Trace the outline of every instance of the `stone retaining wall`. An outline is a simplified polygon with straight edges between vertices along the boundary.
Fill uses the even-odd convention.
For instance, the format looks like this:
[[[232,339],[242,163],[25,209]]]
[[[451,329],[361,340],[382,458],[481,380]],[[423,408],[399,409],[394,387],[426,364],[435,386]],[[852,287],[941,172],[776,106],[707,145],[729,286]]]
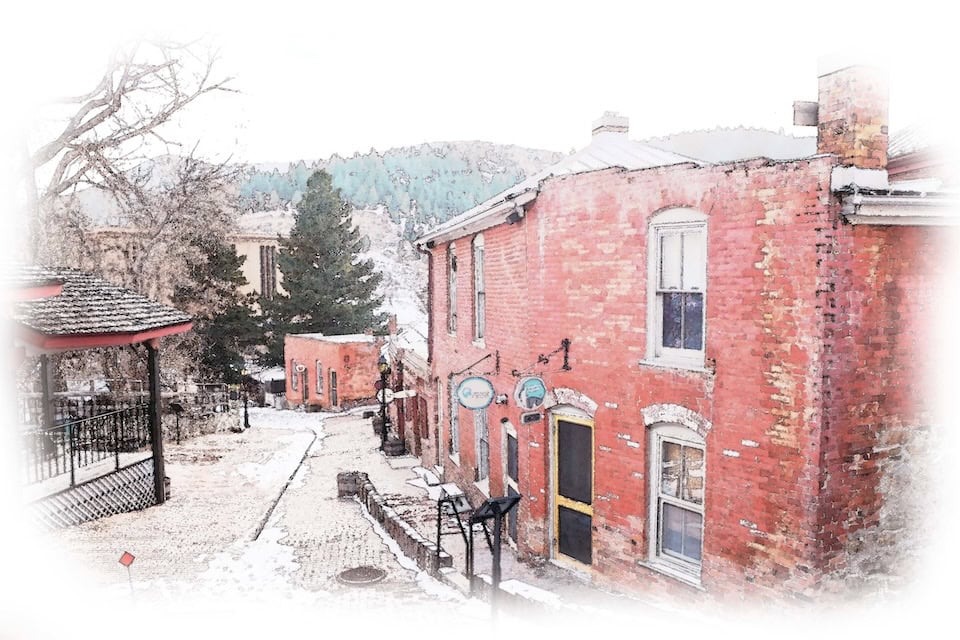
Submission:
[[[452,556],[441,550],[438,557],[436,545],[428,540],[413,527],[402,519],[398,514],[377,491],[366,473],[354,471],[338,473],[338,497],[355,496],[364,504],[371,516],[381,524],[389,536],[395,540],[404,554],[415,561],[421,569],[438,576],[440,567],[452,567]]]
[[[181,442],[198,436],[229,431],[243,431],[242,407],[239,411],[235,410],[219,413],[210,413],[202,415],[185,412],[180,415],[179,422],[179,438]],[[163,442],[176,442],[178,437],[176,414],[166,413],[162,415]]]

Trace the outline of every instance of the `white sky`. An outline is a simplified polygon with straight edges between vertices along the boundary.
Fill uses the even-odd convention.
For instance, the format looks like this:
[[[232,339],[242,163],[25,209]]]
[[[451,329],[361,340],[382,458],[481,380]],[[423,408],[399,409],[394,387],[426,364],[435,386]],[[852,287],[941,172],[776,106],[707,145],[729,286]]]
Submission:
[[[208,8],[180,0],[131,10],[131,2],[94,2],[78,7],[28,6],[3,58],[12,62],[7,86],[25,86],[28,99],[12,109],[27,117],[45,96],[79,92],[95,84],[109,48],[122,38],[151,32],[174,38],[205,37],[221,50],[221,72],[235,77],[234,86],[243,93],[206,98],[192,106],[171,136],[188,143],[200,139],[200,154],[249,161],[288,161],[444,140],[481,140],[566,151],[586,145],[591,122],[607,109],[630,116],[632,138],[719,126],[751,126],[809,135],[813,129],[792,127],[792,101],[816,99],[817,59],[832,53],[868,54],[891,70],[891,129],[947,114],[953,91],[944,68],[955,59],[952,20],[918,2],[911,2],[912,14],[894,14],[882,3],[834,3],[815,0],[798,3],[647,3],[597,0],[576,3],[490,0],[482,3],[354,1],[335,3],[234,3]]]

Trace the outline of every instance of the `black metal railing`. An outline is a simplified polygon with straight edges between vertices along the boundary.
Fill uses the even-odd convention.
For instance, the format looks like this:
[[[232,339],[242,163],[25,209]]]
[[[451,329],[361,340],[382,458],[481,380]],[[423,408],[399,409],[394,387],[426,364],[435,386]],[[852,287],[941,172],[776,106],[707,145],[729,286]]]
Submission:
[[[69,420],[48,428],[29,428],[23,432],[25,463],[27,483],[35,483],[70,472],[70,486],[75,486],[77,469],[97,463],[113,456],[116,469],[120,469],[120,454],[140,451],[150,446],[149,410],[146,403],[77,420]]]

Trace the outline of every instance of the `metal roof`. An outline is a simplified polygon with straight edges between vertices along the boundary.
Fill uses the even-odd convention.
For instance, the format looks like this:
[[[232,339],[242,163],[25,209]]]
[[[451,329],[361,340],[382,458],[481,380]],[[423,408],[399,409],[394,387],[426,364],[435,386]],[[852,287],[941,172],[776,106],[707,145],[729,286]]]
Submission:
[[[927,128],[921,125],[912,125],[900,130],[889,137],[888,148],[888,158],[892,159],[931,147],[933,138]]]
[[[704,164],[698,160],[639,142],[632,141],[622,132],[602,131],[594,134],[589,145],[506,190],[438,226],[418,239],[415,243],[422,244],[431,241],[453,239],[504,222],[497,214],[512,211],[512,203],[524,204],[534,199],[541,182],[551,177],[608,169],[616,167],[631,170],[688,163]]]

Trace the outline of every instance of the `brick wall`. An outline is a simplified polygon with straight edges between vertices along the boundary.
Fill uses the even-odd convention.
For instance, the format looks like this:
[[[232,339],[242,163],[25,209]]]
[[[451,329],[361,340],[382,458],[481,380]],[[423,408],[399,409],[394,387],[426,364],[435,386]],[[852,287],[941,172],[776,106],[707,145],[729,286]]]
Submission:
[[[714,425],[707,437],[706,533],[702,581],[709,588],[737,589],[790,583],[798,590],[809,588],[814,557],[818,438],[815,423],[819,411],[818,386],[808,373],[820,366],[819,337],[822,318],[814,311],[820,276],[817,265],[819,237],[836,222],[828,194],[830,159],[788,163],[749,162],[710,168],[677,167],[628,172],[612,170],[554,179],[547,183],[522,224],[485,230],[488,330],[483,346],[472,339],[472,261],[469,238],[457,241],[459,329],[455,337],[442,330],[433,334],[435,370],[443,379],[487,354],[500,353],[499,375],[489,359],[468,373],[487,373],[498,393],[512,394],[516,379],[510,370],[525,370],[569,337],[572,371],[561,371],[559,355],[532,372],[541,373],[550,389],[570,388],[595,401],[594,572],[598,581],[646,583],[652,573],[637,566],[647,558],[647,430],[639,411],[654,404],[675,404],[695,412]],[[656,212],[680,205],[708,214],[707,371],[686,371],[639,364],[646,352],[647,220]],[[550,420],[524,425],[513,402],[489,407],[492,494],[503,494],[501,418],[509,418],[518,427],[520,467],[520,550],[529,555],[550,555],[551,535]],[[461,446],[459,464],[445,460],[446,479],[459,482],[476,501],[482,497],[473,485],[475,458],[472,412],[460,410]],[[434,297],[434,326],[445,327],[446,291]],[[444,260],[445,245],[434,248],[435,259]]]
[[[826,572],[847,576],[887,578],[904,557],[923,544],[928,534],[920,518],[929,501],[924,463],[933,424],[930,367],[932,320],[942,293],[935,275],[957,245],[957,235],[939,227],[850,226],[839,229],[841,253],[848,257],[836,278],[833,322],[825,327],[833,353],[823,374],[830,377],[830,392],[825,395],[821,453],[821,568]]]
[[[850,66],[827,73],[819,77],[818,153],[837,154],[840,165],[851,165],[867,169],[884,169],[887,163],[888,131],[887,125],[888,95],[886,73],[879,69],[862,66]]]
[[[377,365],[381,340],[342,343],[295,335],[286,335],[284,345],[284,353],[286,372],[286,399],[291,406],[303,404],[307,406],[338,409],[354,405],[358,402],[373,401],[376,392],[373,386],[379,375]],[[306,397],[302,383],[294,390],[294,361],[306,366]],[[337,405],[331,405],[330,388],[330,372],[332,368],[337,373]],[[316,363],[321,362],[323,379],[322,391],[318,391]]]

